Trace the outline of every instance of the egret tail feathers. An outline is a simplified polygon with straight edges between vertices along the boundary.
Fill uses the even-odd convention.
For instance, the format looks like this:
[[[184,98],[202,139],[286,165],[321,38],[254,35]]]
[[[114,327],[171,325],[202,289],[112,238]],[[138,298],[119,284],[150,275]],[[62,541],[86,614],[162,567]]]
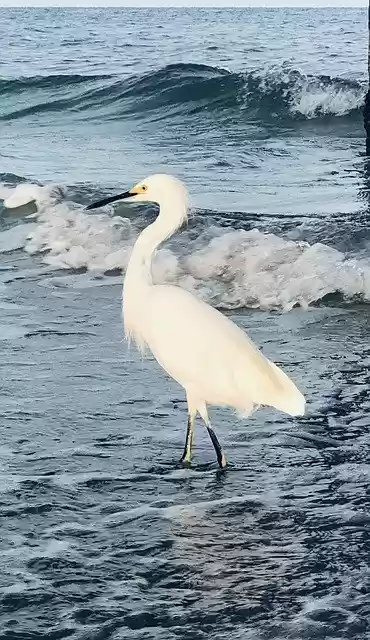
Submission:
[[[275,385],[275,391],[273,401],[270,400],[268,404],[292,416],[300,416],[304,415],[306,402],[303,395],[289,377],[276,365],[270,361],[269,365],[273,368],[274,376],[276,381]]]

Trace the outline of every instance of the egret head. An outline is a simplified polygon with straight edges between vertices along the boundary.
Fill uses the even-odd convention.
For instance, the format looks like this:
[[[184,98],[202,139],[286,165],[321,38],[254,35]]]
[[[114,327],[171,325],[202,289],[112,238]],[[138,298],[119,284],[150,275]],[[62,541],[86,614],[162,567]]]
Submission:
[[[130,202],[152,202],[157,204],[161,207],[167,205],[176,205],[186,209],[188,197],[186,188],[181,181],[171,175],[163,174],[154,174],[141,181],[127,191],[115,196],[109,197],[89,205],[86,209],[94,209],[119,200],[130,199]]]

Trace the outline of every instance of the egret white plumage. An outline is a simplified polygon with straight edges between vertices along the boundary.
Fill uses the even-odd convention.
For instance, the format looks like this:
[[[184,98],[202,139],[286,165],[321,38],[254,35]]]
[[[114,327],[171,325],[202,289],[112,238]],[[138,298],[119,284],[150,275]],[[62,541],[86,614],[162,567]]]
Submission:
[[[159,205],[159,214],[155,221],[143,230],[134,245],[125,276],[123,291],[123,308],[124,326],[126,337],[134,340],[141,352],[148,347],[163,369],[185,389],[188,409],[187,433],[182,461],[190,465],[195,419],[198,412],[203,419],[215,449],[219,466],[226,467],[226,457],[210,424],[206,405],[229,406],[247,415],[260,405],[268,405],[293,416],[303,415],[305,408],[305,398],[293,382],[281,369],[263,355],[243,331],[227,317],[181,287],[170,285],[158,285],[153,283],[151,267],[153,258],[159,246],[180,228],[187,218],[187,192],[185,186],[174,177],[157,173],[140,182],[124,193],[98,201],[86,207],[92,209],[120,200],[129,198],[133,201],[152,202]]]

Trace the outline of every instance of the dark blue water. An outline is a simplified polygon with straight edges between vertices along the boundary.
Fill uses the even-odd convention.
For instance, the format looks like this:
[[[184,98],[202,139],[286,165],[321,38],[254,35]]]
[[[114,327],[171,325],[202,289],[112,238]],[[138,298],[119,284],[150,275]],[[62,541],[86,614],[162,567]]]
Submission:
[[[178,9],[0,9],[0,255],[0,640],[128,640],[226,639],[265,640],[368,639],[370,631],[369,500],[369,304],[370,296],[368,170],[365,160],[361,113],[366,85],[366,11],[359,9]],[[160,170],[176,174],[189,186],[192,204],[189,225],[159,252],[154,268],[155,280],[178,283],[232,315],[266,353],[291,374],[307,397],[307,415],[297,420],[263,409],[244,422],[227,410],[213,409],[211,419],[231,463],[226,473],[219,473],[208,436],[198,424],[192,469],[178,466],[185,436],[186,408],[183,392],[150,358],[144,360],[124,344],[120,310],[122,278],[134,239],[155,213],[152,207],[117,206],[90,215],[83,206]]]

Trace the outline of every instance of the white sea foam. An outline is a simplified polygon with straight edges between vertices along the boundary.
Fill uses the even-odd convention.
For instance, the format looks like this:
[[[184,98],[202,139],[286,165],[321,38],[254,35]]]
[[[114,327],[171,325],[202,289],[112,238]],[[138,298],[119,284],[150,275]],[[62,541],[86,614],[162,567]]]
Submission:
[[[19,208],[32,202],[36,202],[40,205],[44,204],[48,204],[61,198],[64,194],[63,190],[58,186],[54,185],[46,186],[41,186],[28,183],[22,183],[13,188],[2,185],[0,185],[0,197],[4,202],[5,208],[10,209]]]
[[[29,235],[31,231],[35,228],[36,224],[20,224],[10,228],[0,233],[0,254],[5,253],[11,252],[15,250],[24,248],[26,244]]]
[[[173,251],[165,247],[158,252],[153,271],[156,282],[175,282],[191,291],[195,291],[206,300],[222,308],[257,307],[265,309],[290,309],[296,305],[306,307],[329,294],[340,293],[344,298],[370,301],[370,266],[357,260],[350,260],[340,251],[320,243],[311,245],[252,230],[226,231],[218,227],[210,227],[191,244],[186,230],[178,236],[178,246]],[[80,206],[56,200],[49,192],[42,192],[42,198],[37,200],[38,210],[35,223],[31,225],[21,225],[10,230],[8,238],[1,242],[4,234],[0,234],[0,245],[9,247],[14,233],[13,246],[17,249],[21,244],[29,254],[43,254],[43,262],[56,268],[67,269],[85,268],[96,274],[119,268],[125,270],[138,231],[129,220],[109,213],[109,209],[99,215],[87,214]]]
[[[318,114],[323,115],[333,115],[342,116],[360,108],[364,101],[365,92],[362,88],[356,87],[341,87],[334,84],[326,85],[317,81],[306,81],[305,82],[297,83],[290,102],[290,107],[292,112],[302,115],[309,119],[315,118]]]
[[[279,105],[276,101],[282,100],[293,116],[303,116],[307,119],[330,115],[343,116],[362,107],[367,89],[358,83],[339,78],[321,77],[309,75],[291,68],[287,65],[276,65],[262,71],[254,72],[246,76],[245,94],[242,98],[242,106],[246,106],[259,94],[260,100],[267,97],[272,101],[271,108],[279,111]],[[251,84],[251,77],[258,88],[257,92],[255,86]]]

